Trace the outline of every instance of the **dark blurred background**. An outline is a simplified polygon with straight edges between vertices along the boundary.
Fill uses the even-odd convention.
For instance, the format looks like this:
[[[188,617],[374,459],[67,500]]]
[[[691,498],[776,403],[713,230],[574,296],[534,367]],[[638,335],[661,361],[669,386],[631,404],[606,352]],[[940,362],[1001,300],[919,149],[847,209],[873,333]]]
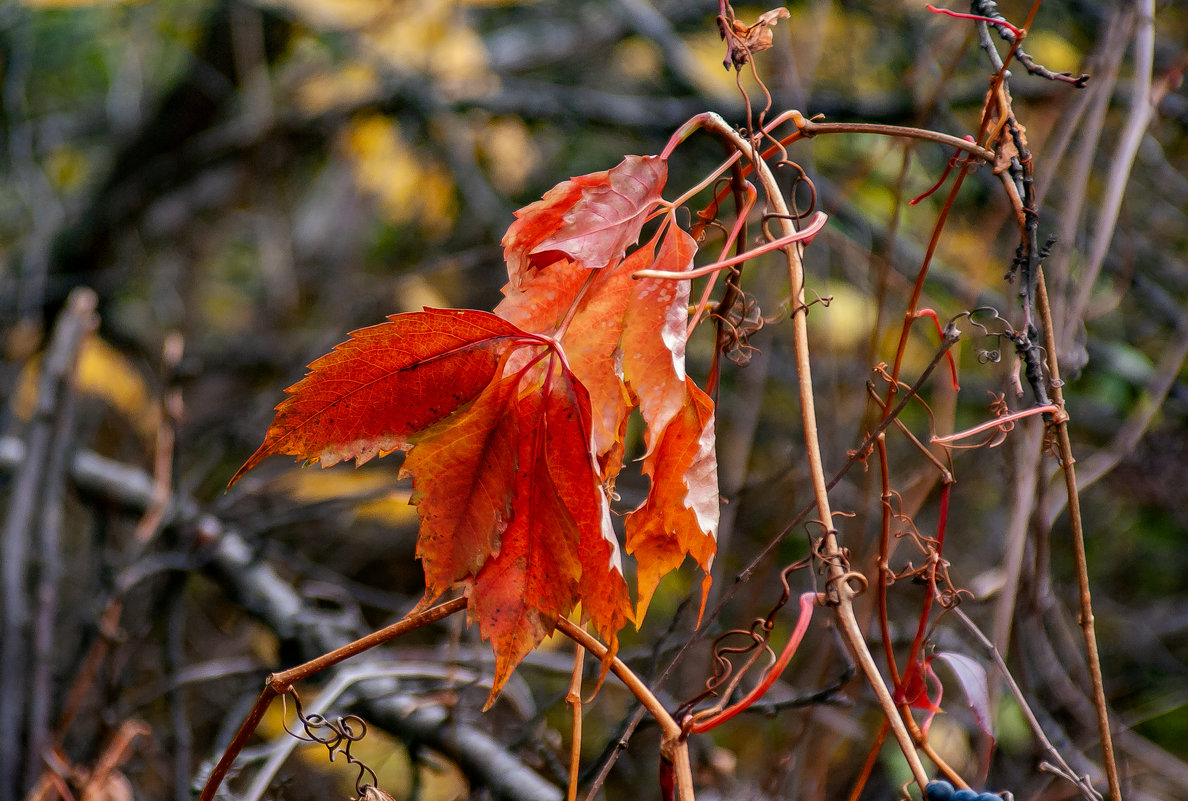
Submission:
[[[0,5],[0,345],[4,661],[0,665],[0,798],[187,799],[229,739],[267,675],[398,618],[421,596],[414,510],[396,458],[324,471],[271,460],[226,493],[226,482],[262,439],[283,389],[349,331],[423,305],[491,309],[505,279],[499,241],[515,210],[567,177],[612,167],[625,154],[658,153],[676,126],[707,108],[743,125],[745,108],[707,0],[332,0],[103,2],[41,0]],[[1129,798],[1188,799],[1188,386],[1188,97],[1180,81],[1188,60],[1188,8],[1179,2],[1045,0],[1024,45],[1048,69],[1093,75],[1083,90],[1011,69],[1014,107],[1034,153],[1041,237],[1059,238],[1046,264],[1080,477],[1099,639]],[[567,775],[569,646],[556,641],[528,659],[493,712],[480,715],[490,650],[458,620],[411,637],[364,665],[384,677],[371,685],[350,672],[300,688],[307,709],[323,698],[334,715],[357,710],[371,726],[359,749],[394,799],[561,798]],[[1034,419],[997,447],[957,452],[946,553],[966,610],[998,643],[1051,739],[1080,772],[1102,775],[1076,618],[1075,584],[1060,478]],[[943,173],[950,151],[883,137],[826,136],[791,147],[832,222],[808,250],[810,321],[827,472],[839,469],[871,420],[866,385],[874,365],[892,359],[907,297],[947,190],[907,206]],[[976,132],[991,69],[968,24],[901,0],[796,1],[755,63],[777,110],[930,128],[959,136]],[[880,722],[826,623],[817,622],[765,715],[743,716],[693,744],[698,787],[705,798],[847,798]],[[788,326],[773,322],[756,335],[750,366],[724,369],[719,399],[719,476],[727,502],[713,600],[809,498]],[[944,320],[978,305],[1019,324],[1018,288],[1004,280],[1019,237],[998,179],[985,168],[967,178],[938,248],[922,301]],[[994,748],[980,733],[951,674],[929,740],[962,774],[1025,799],[1070,797],[1074,791],[1038,768],[1042,754],[993,668],[987,667],[997,712]],[[309,747],[271,769],[267,741],[285,742],[277,714],[228,787],[234,798],[351,798],[356,770]],[[941,376],[923,391],[945,432],[984,420],[997,393],[1014,405],[1011,343],[962,326],[960,395]],[[651,678],[691,633],[700,578],[689,565],[663,583],[641,632],[625,634],[623,658]],[[808,529],[795,528],[705,630],[712,636],[765,614],[779,596],[778,567],[807,554]],[[901,436],[889,436],[900,530],[936,526],[936,471]],[[851,471],[834,496],[854,563],[872,566],[880,496],[874,467]],[[611,681],[586,708],[582,786],[597,782],[633,705]],[[644,723],[604,780],[608,797],[656,796],[657,733]],[[694,136],[673,157],[669,197],[711,169],[722,155],[718,142]],[[902,649],[913,635],[922,589],[905,581],[891,588],[891,634]],[[704,648],[683,660],[661,695],[671,707],[696,694],[710,671]],[[749,267],[745,286],[773,318],[788,291],[775,267]],[[909,775],[888,745],[861,797],[889,799]],[[917,325],[903,374],[910,384],[934,353],[936,333]],[[942,618],[934,645],[991,663],[959,626]],[[690,373],[703,380],[713,346],[711,336],[691,342]],[[930,417],[916,405],[903,418],[919,438],[929,435]],[[1003,0],[998,10],[1021,25],[1032,4]],[[623,478],[624,502],[642,500],[646,482]],[[738,80],[759,109],[764,95],[747,69]],[[890,564],[897,571],[921,556],[904,543]],[[753,21],[766,7],[737,5],[738,19]]]

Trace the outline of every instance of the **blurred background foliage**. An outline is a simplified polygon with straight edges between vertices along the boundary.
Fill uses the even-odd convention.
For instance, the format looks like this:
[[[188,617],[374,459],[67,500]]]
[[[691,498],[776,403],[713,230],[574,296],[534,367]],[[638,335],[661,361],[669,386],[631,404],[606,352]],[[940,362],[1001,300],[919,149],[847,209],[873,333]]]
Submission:
[[[159,521],[80,488],[67,492],[52,660],[52,718],[63,712],[72,682],[84,698],[62,740],[61,760],[89,767],[123,721],[143,718],[151,731],[125,760],[111,798],[188,798],[193,777],[221,749],[264,673],[311,654],[222,583],[203,549],[203,516],[217,517],[319,609],[348,610],[371,628],[404,613],[420,595],[415,516],[393,461],[321,472],[272,461],[224,495],[226,480],[259,443],[283,388],[348,331],[424,305],[491,309],[505,278],[498,242],[514,211],[566,177],[612,167],[626,153],[658,153],[676,125],[707,108],[744,123],[743,87],[757,109],[764,98],[752,75],[724,71],[713,2],[650,0],[145,0],[30,0],[1,6],[3,149],[0,159],[0,374],[6,443],[18,443],[33,418],[41,351],[71,289],[95,289],[101,328],[80,353],[74,445],[159,478],[176,499]],[[1161,1],[1154,20],[1153,115],[1137,149],[1116,226],[1102,205],[1131,123],[1138,7],[1125,0],[1045,0],[1025,45],[1049,69],[1094,75],[1083,91],[1013,70],[1014,107],[1031,143],[1042,204],[1040,236],[1059,235],[1050,263],[1076,452],[1086,472],[1086,524],[1107,690],[1116,711],[1126,785],[1136,798],[1188,798],[1188,489],[1188,396],[1183,367],[1188,338],[1188,96],[1179,82],[1188,60],[1188,6]],[[951,153],[891,139],[833,135],[792,147],[832,222],[808,251],[814,358],[827,470],[839,468],[871,419],[865,386],[874,364],[891,360],[904,306],[946,191],[907,206],[940,176]],[[934,15],[912,0],[799,0],[756,62],[777,110],[932,128],[959,136],[977,130],[989,69],[967,23]],[[1022,564],[1009,576],[1008,519],[1040,431],[1030,422],[998,448],[959,452],[947,554],[972,616],[991,627],[1003,589],[1019,581],[1010,664],[1081,770],[1096,771],[1093,726],[1086,722],[1070,554],[1052,458],[1042,463]],[[726,514],[715,578],[723,588],[807,499],[790,339],[776,322],[756,334],[750,366],[723,372],[719,453]],[[878,717],[853,681],[821,702],[734,721],[697,746],[698,782],[707,797],[845,798],[872,741]],[[1018,237],[998,180],[985,168],[967,179],[938,248],[923,301],[945,319],[979,305],[1019,323],[1016,287],[1004,281]],[[559,642],[527,661],[508,701],[486,718],[475,712],[486,692],[423,676],[410,685],[486,731],[551,782],[563,787],[569,729],[563,699],[571,660]],[[1013,398],[1009,341],[966,331],[958,397],[938,377],[923,394],[941,419],[958,428],[986,419],[993,393]],[[373,730],[369,760],[396,801],[490,794],[453,761]],[[642,631],[625,637],[624,658],[650,676],[691,630],[685,600],[701,583],[688,569],[664,582]],[[1011,701],[1002,700],[989,786],[1025,797],[1065,797],[1036,766],[1036,748]],[[806,532],[797,529],[709,627],[711,635],[763,615],[779,594],[774,570],[806,553]],[[869,561],[878,521],[878,480],[855,469],[836,491],[853,557]],[[938,750],[972,778],[986,749],[954,685],[930,735]],[[935,471],[900,439],[891,438],[894,484],[922,532],[935,525]],[[321,757],[287,763],[271,793],[283,798],[350,797],[353,775]],[[402,660],[483,668],[488,649],[456,625],[397,645]],[[776,690],[786,699],[845,679],[845,658],[820,624],[806,655]],[[631,706],[610,683],[587,709],[584,762],[593,775]],[[608,777],[607,796],[654,792],[655,733],[644,727]],[[676,151],[670,187],[689,186],[721,157],[718,143],[695,137]],[[664,688],[672,705],[695,694],[708,673],[705,655],[688,658]],[[774,319],[788,288],[760,262],[743,282]],[[892,598],[892,633],[911,638],[920,589],[898,585]],[[900,759],[887,748],[864,797],[889,798],[904,777]],[[1114,232],[1082,314],[1074,301],[1100,229]],[[935,333],[918,326],[903,375],[911,382],[935,352]],[[3,787],[3,799],[21,798],[45,765],[25,752],[19,785]],[[691,373],[704,379],[713,337],[691,343]],[[929,415],[915,406],[903,418],[919,437],[929,434]],[[974,654],[968,641],[941,624],[937,643]],[[99,621],[114,599],[123,602],[117,637]],[[78,683],[99,641],[107,648],[99,672]],[[1021,24],[1031,3],[1003,0],[1000,11]],[[647,484],[623,479],[624,504],[640,501]],[[4,498],[20,475],[19,458],[8,458]],[[22,750],[31,734],[6,732],[5,748]],[[738,18],[751,21],[767,8],[737,5]]]

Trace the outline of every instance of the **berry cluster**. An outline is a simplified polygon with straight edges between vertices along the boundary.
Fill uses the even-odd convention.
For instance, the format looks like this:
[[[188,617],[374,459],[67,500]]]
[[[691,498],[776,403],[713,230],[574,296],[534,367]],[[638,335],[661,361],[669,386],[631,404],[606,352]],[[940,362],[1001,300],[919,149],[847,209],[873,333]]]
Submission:
[[[925,801],[1002,801],[1001,796],[987,792],[978,793],[969,789],[956,790],[950,782],[942,780],[934,780],[927,784],[924,791]]]

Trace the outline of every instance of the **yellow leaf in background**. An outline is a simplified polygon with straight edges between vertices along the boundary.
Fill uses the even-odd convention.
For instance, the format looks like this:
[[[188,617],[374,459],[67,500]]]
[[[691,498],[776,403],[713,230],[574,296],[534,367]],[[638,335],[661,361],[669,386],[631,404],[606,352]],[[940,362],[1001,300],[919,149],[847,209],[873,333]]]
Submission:
[[[293,470],[277,480],[277,486],[296,501],[309,504],[343,498],[362,498],[355,507],[355,513],[360,518],[395,526],[416,525],[418,520],[415,507],[409,504],[412,489],[399,487],[395,470],[368,469],[363,471],[331,470]]]
[[[537,4],[541,0],[459,0],[459,4],[468,7],[511,7],[533,5]]]
[[[471,791],[466,777],[456,765],[433,752],[428,751],[423,754],[419,772],[420,783],[420,798],[424,801],[460,801],[471,796]]]
[[[539,155],[534,141],[522,119],[511,117],[492,119],[479,131],[478,148],[484,159],[491,182],[499,191],[511,195],[522,190],[539,160]]]
[[[359,116],[349,125],[346,135],[346,149],[353,165],[356,182],[360,189],[376,197],[386,218],[395,223],[416,223],[431,233],[443,233],[452,224],[455,213],[454,186],[447,174],[424,154],[414,151],[402,135],[398,123],[378,113]]]
[[[394,297],[397,312],[417,312],[426,307],[441,308],[448,308],[452,305],[447,297],[428,281],[424,275],[412,274],[400,281]]]
[[[139,4],[145,0],[21,0],[21,4],[34,9],[59,9],[82,8],[99,6],[104,7]]]
[[[336,67],[329,67],[310,76],[297,90],[297,103],[301,109],[311,113],[320,113],[336,108],[351,106],[376,95],[380,88],[380,83],[373,69],[367,65],[357,62],[349,62]]]
[[[876,308],[873,299],[862,293],[849,284],[834,281],[820,294],[832,297],[827,308],[822,304],[812,305],[807,319],[811,330],[817,332],[825,338],[824,344],[831,351],[848,351],[866,344],[876,319]],[[807,300],[813,300],[813,295],[809,293]]]
[[[1033,57],[1036,62],[1054,72],[1063,72],[1078,73],[1083,59],[1082,53],[1067,40],[1057,34],[1047,30],[1029,30],[1023,46],[1027,53]]]
[[[355,29],[371,24],[381,15],[389,13],[397,13],[401,5],[390,0],[277,0],[277,4],[293,11],[306,22],[316,27],[340,30]]]
[[[369,51],[397,70],[428,75],[438,84],[437,88],[455,94],[470,95],[488,90],[493,79],[487,68],[487,53],[480,37],[469,24],[464,5],[456,0],[419,0],[415,2],[393,2],[389,0],[277,0],[314,27],[354,32],[364,40]]]
[[[627,38],[616,45],[610,65],[621,78],[631,82],[652,82],[663,73],[664,59],[657,45],[651,40],[636,36]]]
[[[378,54],[394,66],[408,70],[429,74],[437,81],[458,89],[488,76],[486,50],[481,39],[468,23],[464,12],[454,0],[423,0],[402,5],[399,13],[389,13],[368,27],[366,34]]]
[[[77,149],[64,145],[60,145],[51,149],[47,156],[45,163],[45,172],[55,188],[61,192],[70,192],[80,187],[88,176],[88,162],[84,155]]]
[[[141,375],[124,356],[97,336],[91,336],[84,345],[80,353],[76,376],[77,388],[80,393],[101,399],[126,419],[146,441],[153,441],[160,423],[160,408],[151,396],[146,384]],[[42,360],[38,358],[30,362],[21,372],[13,400],[14,413],[22,420],[30,419],[35,409],[37,388]]]
[[[999,258],[993,246],[993,238],[996,232],[991,230],[950,226],[942,239],[937,253],[945,262],[960,265],[962,273],[969,281],[990,284],[995,281],[1000,281],[1010,263]]]

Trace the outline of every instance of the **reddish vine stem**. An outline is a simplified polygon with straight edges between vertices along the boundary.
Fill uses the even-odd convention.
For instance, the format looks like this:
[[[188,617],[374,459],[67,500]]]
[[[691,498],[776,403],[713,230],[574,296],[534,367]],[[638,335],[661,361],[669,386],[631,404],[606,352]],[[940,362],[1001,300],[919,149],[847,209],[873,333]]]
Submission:
[[[923,648],[924,639],[936,594],[936,568],[942,555],[949,508],[951,489],[954,482],[950,475],[942,483],[937,525],[935,558],[931,565],[925,588],[925,595],[916,633],[909,652],[907,664],[913,664]]]
[[[848,801],[858,801],[872,774],[890,729],[888,719],[883,719],[868,752],[868,754],[847,798]]]
[[[891,503],[892,499],[889,474],[889,462],[887,453],[885,432],[881,432],[876,441],[876,448],[881,486],[881,514],[879,555],[877,561],[879,576],[877,596],[878,615],[885,659],[892,685],[896,687],[900,685],[901,679],[894,653],[890,628],[887,601],[887,577],[890,570],[888,562],[890,532],[892,513]]]
[[[795,628],[779,657],[760,682],[739,702],[703,719],[694,718],[686,726],[688,733],[704,733],[729,720],[751,706],[766,693],[782,673],[795,653],[811,621],[813,606],[820,600],[815,592],[808,592],[801,595],[799,617]]]

